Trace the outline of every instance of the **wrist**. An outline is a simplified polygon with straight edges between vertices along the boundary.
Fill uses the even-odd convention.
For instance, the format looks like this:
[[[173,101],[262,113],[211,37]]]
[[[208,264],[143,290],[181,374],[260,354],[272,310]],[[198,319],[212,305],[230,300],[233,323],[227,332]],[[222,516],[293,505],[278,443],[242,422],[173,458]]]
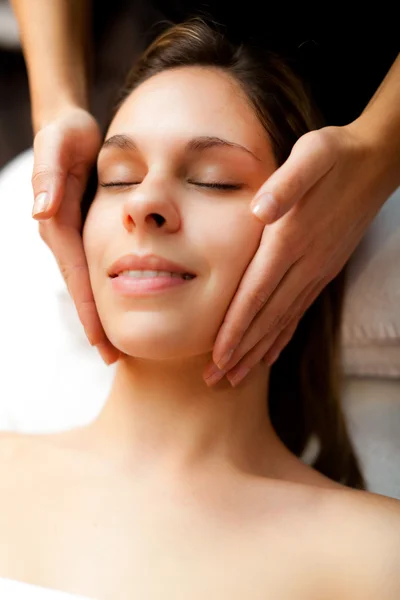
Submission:
[[[390,195],[396,188],[400,186],[400,129],[398,132],[396,127],[390,127],[390,123],[384,123],[379,117],[372,112],[364,111],[356,120],[346,126],[348,130],[357,140],[366,155],[370,157],[372,171],[381,179],[383,185],[389,189],[388,195]]]
[[[46,126],[57,119],[78,109],[89,112],[89,104],[87,98],[82,95],[72,95],[69,93],[65,93],[57,92],[57,101],[44,99],[32,99],[32,123],[34,135]]]

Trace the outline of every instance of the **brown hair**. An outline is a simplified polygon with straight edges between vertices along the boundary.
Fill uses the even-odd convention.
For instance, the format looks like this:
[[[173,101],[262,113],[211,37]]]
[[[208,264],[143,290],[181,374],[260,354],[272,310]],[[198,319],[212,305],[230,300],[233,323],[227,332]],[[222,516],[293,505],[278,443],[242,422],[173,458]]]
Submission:
[[[311,464],[316,470],[337,482],[360,489],[367,489],[348,432],[340,401],[340,372],[339,339],[344,280],[344,270],[324,288],[302,317],[293,336],[271,369],[269,396],[269,411],[273,427],[282,441],[296,456],[301,457],[312,437],[319,441],[319,452]],[[164,70],[189,66],[207,66],[221,69],[228,73],[241,85],[271,140],[275,158],[279,167],[287,158],[295,142],[304,134],[323,125],[322,120],[303,84],[281,57],[253,48],[232,45],[220,30],[199,19],[193,19],[182,24],[171,27],[157,38],[146,50],[130,72],[115,109],[114,114],[127,96],[144,81]],[[82,207],[83,213],[88,209],[87,201]]]

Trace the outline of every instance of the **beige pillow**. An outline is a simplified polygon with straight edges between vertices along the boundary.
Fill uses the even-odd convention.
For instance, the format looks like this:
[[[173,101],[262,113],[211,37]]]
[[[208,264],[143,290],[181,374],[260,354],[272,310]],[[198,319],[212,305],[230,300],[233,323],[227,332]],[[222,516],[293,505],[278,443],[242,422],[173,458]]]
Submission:
[[[342,346],[343,370],[346,375],[389,377],[400,377],[400,187],[396,192],[390,197],[374,220],[349,262],[342,327]]]

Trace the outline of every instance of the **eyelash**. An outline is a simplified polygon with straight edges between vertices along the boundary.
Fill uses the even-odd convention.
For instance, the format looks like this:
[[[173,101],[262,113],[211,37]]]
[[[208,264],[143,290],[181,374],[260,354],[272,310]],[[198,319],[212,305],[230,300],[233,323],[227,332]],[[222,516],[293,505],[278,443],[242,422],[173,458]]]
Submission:
[[[192,184],[196,185],[200,187],[204,187],[212,189],[227,190],[237,190],[241,189],[242,185],[240,184],[232,184],[216,182],[204,183],[199,182],[189,181],[190,184]]]
[[[137,185],[137,182],[110,182],[106,183],[100,183],[100,186],[103,187],[127,187],[131,185]]]
[[[242,188],[242,184],[230,184],[217,182],[205,183],[189,181],[190,184],[196,185],[200,187],[204,187],[212,189],[227,190],[233,191],[234,190],[238,190]],[[107,183],[100,183],[101,187],[128,187],[132,185],[137,185],[141,182],[109,182]]]

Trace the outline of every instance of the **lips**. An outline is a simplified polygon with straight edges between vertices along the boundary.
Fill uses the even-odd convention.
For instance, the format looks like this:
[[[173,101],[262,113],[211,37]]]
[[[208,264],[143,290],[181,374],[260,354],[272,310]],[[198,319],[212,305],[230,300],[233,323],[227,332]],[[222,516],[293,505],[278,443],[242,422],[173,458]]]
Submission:
[[[108,271],[108,276],[113,278],[119,275],[122,271],[129,270],[143,270],[166,271],[187,275],[196,276],[188,268],[182,265],[153,254],[142,256],[132,254],[128,254],[120,258],[112,264]]]

